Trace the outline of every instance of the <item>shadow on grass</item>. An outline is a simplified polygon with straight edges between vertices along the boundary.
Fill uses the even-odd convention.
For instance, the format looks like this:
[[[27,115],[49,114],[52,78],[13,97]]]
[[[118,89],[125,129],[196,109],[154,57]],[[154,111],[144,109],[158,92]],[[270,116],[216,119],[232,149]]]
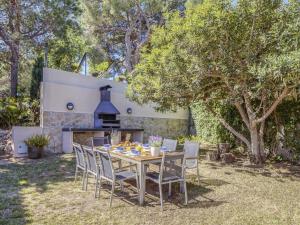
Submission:
[[[251,164],[249,163],[247,158],[243,157],[245,158],[238,158],[236,162],[229,164],[225,164],[221,162],[214,162],[206,161],[205,164],[209,166],[210,169],[212,169],[216,170],[221,169],[225,166],[229,167],[234,168],[235,172],[247,174],[253,176],[263,176],[276,179],[276,180],[280,182],[284,182],[284,178],[287,178],[293,181],[295,180],[299,180],[300,176],[300,165],[296,165],[286,162],[275,163],[269,162],[266,163],[261,165]]]
[[[202,178],[199,185],[197,181],[197,177],[193,175],[189,175],[187,179],[188,198],[189,202],[188,206],[184,205],[184,193],[180,192],[180,183],[172,183],[172,195],[168,197],[168,184],[163,185],[163,197],[164,201],[168,203],[173,204],[180,208],[184,207],[193,208],[202,208],[215,207],[227,202],[221,201],[216,201],[205,196],[208,193],[214,191],[210,186],[216,187],[229,184],[228,182],[222,180],[216,179],[208,179]],[[146,193],[144,206],[149,207],[159,207],[160,204],[158,184],[155,183],[147,179],[146,184]],[[120,191],[116,193],[116,197],[128,204],[133,205],[138,205],[138,195],[136,189],[132,187],[136,185],[134,180],[129,180],[128,183],[130,187],[126,186],[127,191],[123,192]],[[104,189],[109,192],[111,187],[108,185],[103,185]]]
[[[21,193],[24,188],[33,187],[40,193],[47,191],[49,184],[53,184],[66,181],[73,178],[70,175],[70,171],[74,172],[74,161],[71,156],[69,159],[65,159],[58,156],[49,155],[42,159],[36,160],[21,160],[14,162],[4,164],[0,164],[0,224],[11,224],[15,225],[24,224],[31,222],[26,218],[29,216],[23,203],[24,201]]]

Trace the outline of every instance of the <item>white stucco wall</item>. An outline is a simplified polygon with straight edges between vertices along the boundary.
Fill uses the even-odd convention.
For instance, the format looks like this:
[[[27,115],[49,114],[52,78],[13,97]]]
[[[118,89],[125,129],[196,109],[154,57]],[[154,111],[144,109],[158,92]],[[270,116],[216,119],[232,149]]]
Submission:
[[[141,106],[131,101],[125,96],[127,85],[123,83],[117,82],[111,80],[95,78],[90,76],[84,76],[74,73],[57,70],[54,69],[44,68],[43,77],[43,81],[41,87],[41,111],[62,112],[70,112],[66,109],[66,105],[69,101],[73,103],[75,107],[72,113],[93,113],[97,106],[100,100],[100,96],[99,87],[110,84],[112,86],[111,93],[111,98],[112,102],[118,109],[122,115],[128,115],[126,111],[128,107],[132,107],[132,112],[131,116],[160,118],[183,119],[187,119],[188,115],[187,111],[181,109],[174,113],[173,112],[163,113],[156,112],[150,105],[143,105]]]
[[[43,131],[41,127],[28,127],[14,126],[12,129],[12,138],[13,142],[12,146],[13,152],[15,157],[22,157],[27,156],[27,148],[24,141],[33,135],[42,134],[42,130]],[[25,152],[23,153],[19,152],[24,148],[25,148]]]

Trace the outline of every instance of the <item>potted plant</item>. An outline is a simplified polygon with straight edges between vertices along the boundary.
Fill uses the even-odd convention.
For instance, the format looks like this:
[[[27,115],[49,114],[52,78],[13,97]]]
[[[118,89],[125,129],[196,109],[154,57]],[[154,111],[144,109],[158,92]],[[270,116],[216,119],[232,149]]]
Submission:
[[[25,139],[25,143],[28,147],[28,158],[33,159],[37,159],[42,157],[43,153],[43,148],[49,144],[49,137],[44,135],[35,135],[33,136],[32,136],[26,140]]]
[[[159,156],[160,154],[160,149],[162,142],[162,138],[159,136],[150,136],[149,138],[150,150],[151,156]]]

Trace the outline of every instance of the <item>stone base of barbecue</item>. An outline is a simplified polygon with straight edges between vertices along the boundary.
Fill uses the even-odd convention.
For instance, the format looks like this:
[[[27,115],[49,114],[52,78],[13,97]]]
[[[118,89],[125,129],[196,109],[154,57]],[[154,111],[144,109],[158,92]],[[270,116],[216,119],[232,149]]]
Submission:
[[[52,151],[57,153],[62,152],[63,146],[63,134],[62,129],[67,127],[78,128],[93,128],[94,124],[93,118],[94,116],[93,114],[83,113],[61,112],[54,112],[44,111],[41,116],[41,125],[43,128],[43,133],[49,135],[51,139],[48,149]],[[123,116],[119,116],[121,123],[121,128],[126,129],[144,129],[143,138],[143,142],[147,142],[150,135],[159,135],[163,137],[170,138],[175,138],[181,135],[186,135],[188,130],[188,120],[182,119],[173,119],[142,117]],[[85,143],[88,138],[94,135],[86,131],[74,135],[74,141],[79,141]]]

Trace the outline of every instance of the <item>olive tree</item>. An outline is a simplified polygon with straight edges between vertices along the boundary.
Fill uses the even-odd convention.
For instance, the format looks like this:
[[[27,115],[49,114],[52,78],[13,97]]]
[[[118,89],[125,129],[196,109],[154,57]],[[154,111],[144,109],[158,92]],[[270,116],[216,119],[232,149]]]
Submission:
[[[153,32],[149,45],[143,49],[140,63],[133,72],[129,92],[132,99],[142,104],[151,101],[157,103],[157,109],[166,110],[189,106],[194,103],[201,102],[220,122],[227,129],[245,144],[258,163],[263,162],[265,158],[264,149],[264,132],[266,120],[283,100],[289,96],[296,96],[300,78],[300,1],[291,1],[287,2],[279,0],[240,0],[233,4],[231,1],[220,1],[206,0],[201,4],[186,11],[184,16],[177,14],[170,15],[168,20],[164,26],[158,27]],[[217,113],[212,106],[217,103],[234,105],[247,129],[246,133],[234,128]]]

